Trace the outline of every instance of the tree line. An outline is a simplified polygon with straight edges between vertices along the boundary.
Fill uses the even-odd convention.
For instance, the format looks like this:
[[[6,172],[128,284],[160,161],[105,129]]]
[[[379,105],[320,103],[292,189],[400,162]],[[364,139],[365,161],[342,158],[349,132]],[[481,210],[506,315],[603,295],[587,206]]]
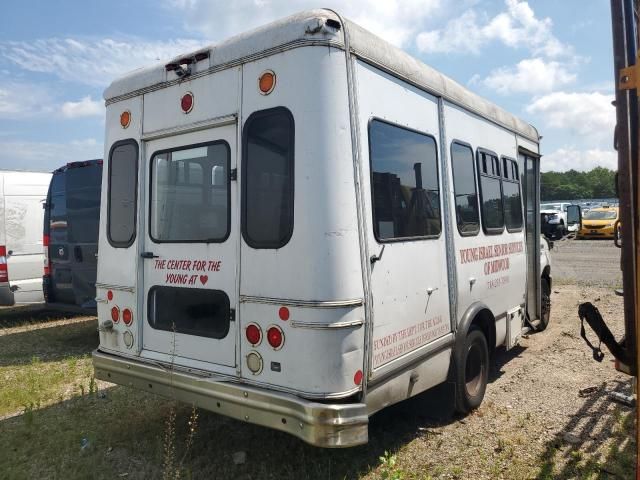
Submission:
[[[596,199],[615,198],[615,172],[606,168],[601,167],[597,167],[587,172],[580,172],[575,170],[571,170],[564,172],[542,172],[540,191],[542,201],[586,199]]]

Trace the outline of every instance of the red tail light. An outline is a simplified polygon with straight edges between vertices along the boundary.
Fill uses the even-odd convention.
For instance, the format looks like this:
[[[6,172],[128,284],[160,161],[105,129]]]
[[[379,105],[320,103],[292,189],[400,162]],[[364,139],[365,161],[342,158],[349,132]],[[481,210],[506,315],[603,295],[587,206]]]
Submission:
[[[271,326],[267,331],[267,339],[270,346],[276,350],[281,349],[284,343],[284,334],[281,328],[277,326]]]
[[[9,282],[8,271],[6,252],[6,246],[0,244],[0,282]]]
[[[249,343],[253,346],[260,344],[262,337],[262,332],[259,326],[255,324],[251,323],[246,327],[245,334],[247,339]]]
[[[44,258],[44,275],[50,275],[49,250],[48,248],[50,243],[50,239],[49,235],[43,235]]]
[[[116,306],[115,306],[111,308],[111,317],[113,322],[115,323],[119,322],[120,318],[120,311],[118,307]]]
[[[126,307],[123,311],[123,316],[122,314],[123,322],[128,326],[132,324],[133,318],[131,310],[127,308]]]

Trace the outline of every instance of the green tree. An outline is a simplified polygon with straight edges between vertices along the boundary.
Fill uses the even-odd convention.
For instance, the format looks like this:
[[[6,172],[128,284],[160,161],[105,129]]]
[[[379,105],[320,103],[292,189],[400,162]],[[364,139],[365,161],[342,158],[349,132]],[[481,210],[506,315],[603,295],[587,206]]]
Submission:
[[[616,196],[615,191],[615,172],[606,168],[601,167],[597,167],[588,172],[579,172],[575,170],[571,170],[564,172],[543,172],[541,175],[541,197],[542,201],[564,200],[587,199],[596,199],[613,198]]]

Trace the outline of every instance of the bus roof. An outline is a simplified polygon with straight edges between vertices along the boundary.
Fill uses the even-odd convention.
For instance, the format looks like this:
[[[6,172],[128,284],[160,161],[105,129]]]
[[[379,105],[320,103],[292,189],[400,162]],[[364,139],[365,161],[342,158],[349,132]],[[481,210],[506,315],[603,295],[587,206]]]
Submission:
[[[337,24],[338,18],[332,11],[322,9],[302,12],[230,38],[222,42],[147,68],[138,69],[116,80],[105,90],[104,95],[107,104],[163,88],[181,81],[174,71],[166,67],[188,58],[203,59],[194,64],[192,78],[222,70],[293,48],[311,45],[325,45],[345,49],[342,28],[333,28],[326,25],[327,19]],[[345,20],[348,29],[350,47],[353,53],[364,61],[384,70],[418,87],[443,98],[526,138],[538,144],[539,139],[538,132],[534,127],[467,89],[448,77],[351,21]]]

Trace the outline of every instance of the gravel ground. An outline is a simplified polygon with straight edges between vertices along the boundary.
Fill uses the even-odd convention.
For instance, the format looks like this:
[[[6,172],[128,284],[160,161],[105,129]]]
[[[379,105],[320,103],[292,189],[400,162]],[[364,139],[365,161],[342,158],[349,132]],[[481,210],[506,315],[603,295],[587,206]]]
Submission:
[[[553,280],[563,283],[573,283],[612,287],[621,287],[620,257],[620,250],[614,246],[612,240],[576,240],[571,237],[554,242],[554,247],[551,251]]]
[[[221,417],[212,412],[200,411],[196,440],[182,470],[183,478],[285,479],[391,479],[395,480],[460,479],[632,479],[634,458],[633,409],[610,400],[609,392],[632,393],[631,378],[616,372],[608,351],[602,364],[594,361],[580,334],[577,306],[586,300],[594,302],[618,339],[622,333],[622,299],[614,294],[612,287],[619,286],[618,251],[610,242],[564,240],[557,243],[552,253],[553,290],[551,323],[546,331],[529,335],[512,351],[499,350],[484,402],[478,410],[464,418],[452,415],[451,388],[446,384],[406,402],[383,410],[371,419],[369,444],[355,448],[332,450],[316,449],[286,434]],[[91,478],[157,478],[162,477],[163,445],[170,402],[145,392],[100,383],[98,398],[74,387],[77,378],[68,375],[68,385],[60,385],[60,402],[44,405],[30,421],[26,411],[17,411],[0,420],[0,478],[28,478],[35,472],[57,472],[55,478],[85,478],[88,470]],[[17,326],[19,311],[0,321],[4,334],[8,370],[19,370],[21,363],[11,356],[12,344],[23,336],[41,356],[70,354],[70,347],[62,330],[57,342],[43,336],[57,331],[66,320],[39,318],[27,326]],[[76,333],[78,350],[71,352],[76,358],[89,353],[96,340],[91,328],[81,328],[82,319]],[[177,425],[186,425],[191,410],[186,405],[178,408]],[[91,438],[93,449],[78,453],[80,438]],[[31,451],[22,462],[15,461],[15,451]],[[237,464],[233,458],[242,451],[247,460]],[[61,460],[57,451],[62,447],[66,454]],[[66,431],[64,438],[51,432]],[[12,471],[8,477],[3,477],[2,471]]]

